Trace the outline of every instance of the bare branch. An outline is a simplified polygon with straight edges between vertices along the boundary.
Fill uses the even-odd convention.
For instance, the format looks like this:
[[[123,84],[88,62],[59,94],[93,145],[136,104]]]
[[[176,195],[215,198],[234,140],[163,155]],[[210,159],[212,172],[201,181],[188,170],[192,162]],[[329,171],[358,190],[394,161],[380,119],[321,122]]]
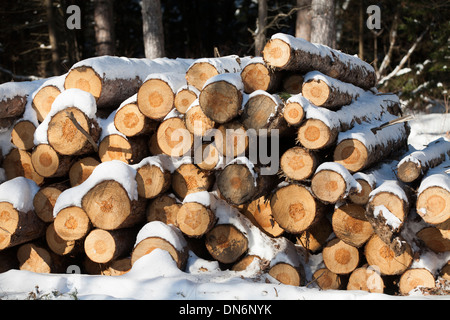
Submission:
[[[94,148],[94,152],[98,152],[98,146],[93,139],[89,133],[85,131],[77,121],[74,116],[72,112],[67,112],[66,110],[66,114],[71,121],[75,126],[88,140],[92,145]]]

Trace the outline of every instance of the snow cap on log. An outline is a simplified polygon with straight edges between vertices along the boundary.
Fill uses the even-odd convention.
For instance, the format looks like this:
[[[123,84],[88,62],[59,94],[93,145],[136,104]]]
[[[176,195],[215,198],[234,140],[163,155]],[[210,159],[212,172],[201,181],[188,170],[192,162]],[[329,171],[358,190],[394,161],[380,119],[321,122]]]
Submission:
[[[32,180],[28,179],[24,177],[16,177],[16,178],[3,182],[0,186],[0,202],[7,202],[12,204],[15,209],[22,212],[26,212],[34,210],[33,200],[35,195],[40,189],[38,185]]]

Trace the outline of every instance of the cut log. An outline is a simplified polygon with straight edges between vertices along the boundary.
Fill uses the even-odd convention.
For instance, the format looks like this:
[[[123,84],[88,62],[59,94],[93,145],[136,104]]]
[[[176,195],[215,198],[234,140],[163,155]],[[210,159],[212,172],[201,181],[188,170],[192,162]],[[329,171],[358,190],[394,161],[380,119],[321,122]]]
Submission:
[[[163,154],[163,152],[159,147],[157,138],[157,134],[156,132],[152,134],[151,134],[150,138],[148,142],[148,146],[150,154],[154,156],[156,155]]]
[[[360,290],[373,293],[383,293],[385,285],[383,279],[375,269],[369,266],[364,266],[354,270],[351,274],[349,278],[347,286],[347,290]]]
[[[392,119],[394,115],[398,114],[400,103],[398,97],[392,94],[381,94],[375,95],[369,92],[365,92],[356,100],[349,104],[342,107],[338,110],[334,111],[314,106],[310,103],[305,103],[304,99],[297,97],[292,97],[288,101],[293,100],[299,104],[304,110],[306,119],[298,130],[297,138],[300,144],[309,149],[323,149],[335,144],[340,132],[347,131],[359,125],[375,123],[375,126],[381,123],[377,121],[385,122]],[[300,108],[297,105],[295,109]]]
[[[123,102],[115,112],[114,121],[114,125],[118,131],[128,137],[132,137],[140,135],[149,134],[153,132],[157,129],[158,122],[152,120],[144,115],[139,109],[137,102],[137,95],[133,95],[133,96]]]
[[[100,141],[98,151],[98,155],[101,161],[104,162],[113,160],[117,160],[122,161],[129,164],[134,164],[138,163],[143,159],[149,155],[147,140],[146,136],[139,136],[127,138],[121,135],[117,134],[111,134],[106,136]]]
[[[349,83],[346,83],[325,75],[317,71],[313,71],[306,74],[302,88],[302,95],[316,106],[322,107],[333,110],[339,109],[341,107],[349,104],[365,93],[364,90]]]
[[[331,224],[327,217],[323,216],[321,218],[309,227],[304,231],[299,234],[296,238],[296,244],[301,246],[309,251],[314,253],[322,250],[328,239],[332,233],[333,229]]]
[[[292,183],[281,187],[274,191],[270,199],[270,203],[274,220],[286,231],[294,234],[298,234],[307,229],[316,221],[319,219],[322,214],[323,205],[318,202],[307,187],[299,184]]]
[[[408,269],[411,264],[413,259],[411,247],[407,244],[405,245],[406,249],[398,256],[381,238],[374,234],[365,245],[364,254],[367,260],[368,264],[375,268],[379,268],[378,269],[381,275],[399,275],[403,273]]]
[[[15,118],[20,117],[23,113],[29,97],[32,93],[40,87],[45,80],[36,80],[34,81],[10,82],[4,83],[0,85],[0,119],[9,118]]]
[[[177,215],[176,221],[179,228],[185,235],[189,237],[200,238],[211,230],[215,223],[216,219],[214,214],[211,209],[204,205],[200,203],[196,202],[184,202],[179,209]]]
[[[217,175],[217,186],[222,196],[230,203],[236,205],[241,205],[252,201],[268,193],[277,181],[273,176],[261,174],[261,168],[254,166],[246,157],[239,157],[228,163],[222,171]]]
[[[132,253],[131,260],[132,266],[140,258],[145,255],[150,254],[153,250],[158,249],[164,250],[168,252],[174,260],[179,268],[183,270],[187,262],[188,254],[188,250],[187,243],[183,235],[179,229],[171,225],[167,225],[159,221],[153,221],[144,225],[139,232],[136,238],[136,243]]]
[[[31,160],[33,167],[37,174],[45,178],[66,176],[68,173],[72,165],[74,160],[72,156],[67,156],[61,155],[55,151],[51,145],[47,144],[40,144],[31,152]]]
[[[246,256],[232,266],[231,270],[234,271],[242,271],[246,270],[255,260],[255,263],[262,264],[262,262],[261,258],[255,255],[246,255]]]
[[[291,70],[304,73],[315,70],[319,71],[326,75],[368,90],[376,85],[376,75],[372,66],[356,57],[343,53],[338,50],[332,49],[324,45],[311,43],[303,39],[294,37],[286,34],[278,33],[271,37],[264,47],[263,54],[264,61],[269,65],[275,68],[285,70]]]
[[[185,113],[185,117],[184,118],[187,130],[195,136],[205,136],[209,132],[215,127],[215,122],[205,115],[198,103],[198,100],[195,100],[188,109]]]
[[[215,58],[201,58],[196,60],[191,64],[186,72],[186,80],[188,84],[193,86],[201,91],[206,81],[214,76],[221,74],[228,73],[236,73],[240,72],[242,68],[240,64],[245,64],[248,59],[240,60],[242,59],[235,55],[226,56]]]
[[[249,94],[257,90],[261,90],[269,92],[277,92],[280,86],[282,77],[282,73],[278,71],[274,71],[273,68],[269,68],[263,61],[262,57],[254,57],[242,68],[241,75],[242,80],[244,87],[244,92]]]
[[[60,237],[56,232],[53,223],[48,225],[46,232],[46,242],[50,250],[54,253],[60,256],[73,256],[77,254],[81,251],[82,247],[82,243],[80,241],[72,240],[65,240]]]
[[[192,104],[195,100],[197,100],[200,94],[200,92],[198,89],[191,85],[185,85],[181,87],[180,87],[177,92],[175,96],[174,105],[177,110],[182,114],[185,114],[187,110]]]
[[[245,235],[234,226],[230,224],[220,224],[212,228],[206,235],[205,240],[205,244],[208,251],[215,260],[227,264],[236,262],[248,249],[248,240]]]
[[[17,252],[17,256],[20,265],[19,269],[33,272],[38,273],[51,273],[53,264],[51,255],[49,251],[45,248],[36,245],[32,243],[27,243],[20,246]]]
[[[313,277],[313,281],[318,285],[320,289],[325,290],[337,290],[341,289],[342,285],[342,281],[341,276],[331,271],[326,268],[321,268],[314,272]]]
[[[64,89],[64,83],[66,74],[50,78],[43,83],[32,95],[32,107],[36,113],[37,119],[39,122],[43,122],[46,116],[47,116],[51,109],[52,104],[56,98]]]
[[[332,225],[334,233],[339,239],[352,246],[359,248],[365,244],[370,238],[374,232],[372,225],[368,220],[366,216],[366,211],[364,207],[356,204],[348,203],[335,208],[332,218]]]
[[[318,159],[317,155],[313,152],[304,148],[300,147],[294,147],[287,150],[282,156],[280,160],[280,167],[282,171],[285,178],[293,180],[300,181],[310,178],[316,170],[318,165]]]
[[[245,102],[243,102],[243,109],[240,121],[248,131],[250,129],[256,130],[257,135],[261,134],[261,130],[266,130],[270,136],[271,130],[279,130],[279,135],[282,135],[287,129],[287,124],[284,119],[282,111],[284,107],[284,103],[280,96],[275,94],[270,94],[265,91],[257,90],[250,94]]]
[[[11,132],[11,143],[17,148],[21,150],[31,150],[34,146],[34,134],[36,127],[34,123],[28,120],[20,120],[15,123]]]
[[[283,234],[284,230],[279,225],[272,217],[272,211],[270,205],[270,201],[266,200],[264,196],[262,196],[249,203],[241,212],[256,226],[266,234],[272,237],[277,237]]]
[[[346,243],[338,238],[330,240],[324,248],[322,254],[324,263],[327,269],[337,274],[349,274],[356,269],[360,261],[359,252],[357,248],[350,245]]]
[[[240,113],[243,99],[243,84],[239,73],[228,73],[222,74],[213,77],[208,80],[203,87],[199,96],[199,103],[205,115],[217,123],[222,124],[230,121],[237,117]]]
[[[371,129],[366,126],[357,126],[350,130],[340,133],[337,140],[337,144],[333,156],[334,161],[340,163],[351,172],[356,172],[361,171],[378,162],[382,161],[396,152],[400,152],[407,149],[408,128],[406,123],[398,123],[379,130],[374,134]]]
[[[400,278],[399,283],[399,291],[401,295],[408,295],[411,291],[420,287],[425,289],[430,288],[435,288],[435,279],[432,273],[428,270],[424,268],[413,268],[405,271]]]
[[[167,191],[170,186],[171,182],[171,173],[163,168],[157,160],[153,159],[153,157],[144,158],[140,163],[133,167],[137,170],[136,176],[138,195],[143,198],[150,199],[154,198],[163,193]]]
[[[163,153],[167,155],[175,157],[179,157],[187,153],[191,150],[193,143],[193,139],[192,134],[188,131],[184,122],[182,119],[175,117],[163,121],[158,128],[156,137],[158,146]]]
[[[331,162],[323,162],[316,170],[314,175],[311,180],[311,190],[317,198],[326,203],[335,203],[348,197],[349,194],[359,191],[360,187],[356,181],[347,169],[339,163]]]
[[[87,236],[84,241],[84,250],[89,259],[97,263],[108,263],[114,260],[130,253],[133,247],[136,237],[137,231],[133,229],[122,229],[109,231],[100,229],[93,229]]]
[[[446,262],[448,263],[444,266],[442,268],[440,271],[440,276],[444,279],[448,281],[450,281],[450,262]]]
[[[83,209],[75,206],[71,206],[63,209],[57,212],[57,214],[54,218],[54,227],[57,234],[64,240],[70,241],[75,240],[79,240],[83,238],[88,234],[92,227],[89,217]]]
[[[283,116],[285,120],[289,125],[298,127],[302,123],[304,119],[305,114],[305,110],[310,103],[307,99],[300,94],[296,94],[298,95],[294,95],[287,99],[283,112]]]
[[[214,143],[218,151],[224,156],[234,159],[235,157],[242,156],[247,150],[249,146],[249,138],[246,130],[244,126],[238,121],[231,121],[231,122],[221,125],[214,132]]]
[[[423,176],[429,169],[437,166],[446,160],[446,156],[450,157],[450,141],[448,141],[443,138],[440,138],[430,143],[422,150],[412,152],[400,160],[397,166],[397,174],[399,179],[405,183],[409,183],[421,179]]]
[[[103,275],[112,276],[119,276],[129,272],[131,269],[131,257],[128,257],[124,258],[115,260],[108,264],[108,268],[107,269],[103,271]]]
[[[107,180],[97,184],[86,193],[82,199],[82,207],[87,214],[90,220],[95,227],[107,230],[112,230],[131,227],[145,220],[145,199],[140,199],[136,200],[130,199],[126,189],[118,182],[114,180]]]
[[[67,74],[64,85],[66,90],[72,88],[77,88],[91,93],[96,99],[99,108],[106,108],[117,107],[123,101],[137,92],[147,76],[151,73],[175,72],[184,73],[189,66],[189,60],[161,58],[152,60],[148,59],[130,59],[122,57],[103,56],[83,60],[73,65]]]
[[[444,237],[440,229],[430,226],[431,227],[426,227],[417,232],[417,237],[429,248],[436,253],[440,253],[450,251],[450,239]]]
[[[184,163],[179,166],[173,173],[172,178],[172,188],[174,192],[180,199],[184,199],[188,194],[194,193],[202,191],[209,191],[213,185],[214,181],[214,176],[211,172],[202,170],[201,171],[198,167],[191,163]]]
[[[284,285],[300,286],[304,280],[299,269],[287,263],[281,262],[271,267],[268,273],[270,275],[281,283],[286,284]]]
[[[295,73],[289,73],[283,77],[282,84],[282,91],[287,93],[290,94],[296,95],[301,93],[302,91],[302,85],[304,81],[304,77],[303,74],[299,74],[294,72]]]
[[[82,183],[90,176],[93,171],[100,163],[98,160],[92,157],[86,157],[80,159],[73,163],[69,170],[69,177],[71,186],[74,187]]]
[[[177,227],[177,216],[181,205],[173,195],[163,194],[153,199],[147,208],[146,213],[146,218],[147,222],[160,221],[166,224],[171,224]]]
[[[215,169],[221,165],[221,161],[222,157],[215,145],[215,143],[204,143],[196,149],[195,148],[194,155],[194,162],[201,170],[211,171]]]
[[[137,103],[140,111],[148,118],[156,120],[162,120],[174,107],[175,95],[180,88],[186,84],[185,75],[181,73],[164,73],[158,74],[154,73],[149,75],[143,84],[141,85],[137,94]]]
[[[51,223],[54,219],[53,212],[54,206],[58,197],[64,190],[69,187],[64,183],[56,183],[41,188],[36,194],[33,199],[33,204],[36,215],[43,221],[47,223]]]
[[[30,179],[34,181],[40,186],[44,181],[44,177],[43,177],[37,173],[33,166],[31,158],[31,154],[27,151],[14,148],[4,157],[3,163],[3,167],[5,171],[6,179],[10,180],[17,177],[24,177]]]

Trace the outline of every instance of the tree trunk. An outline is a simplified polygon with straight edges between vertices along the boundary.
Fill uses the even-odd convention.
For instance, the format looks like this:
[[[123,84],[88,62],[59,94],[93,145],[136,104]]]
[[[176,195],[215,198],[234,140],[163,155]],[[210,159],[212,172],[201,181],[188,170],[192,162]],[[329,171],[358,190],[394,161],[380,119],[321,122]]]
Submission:
[[[316,43],[323,44],[329,47],[335,47],[335,0],[311,0],[311,10],[312,14],[311,21],[311,42]]]
[[[145,57],[148,59],[153,59],[165,56],[164,43],[164,35],[162,19],[161,5],[160,0],[144,0],[142,3],[143,35],[144,41]]]
[[[96,42],[96,55],[99,56],[108,55],[113,56],[115,52],[115,39],[113,9],[113,0],[95,0],[94,19],[94,26]]]
[[[296,24],[295,35],[296,38],[302,38],[308,41],[311,41],[311,17],[312,13],[311,12],[311,0],[297,0],[297,6],[299,9],[297,12]]]
[[[267,4],[267,0],[258,0],[258,16],[256,26],[256,31],[254,36],[255,52],[255,56],[260,56],[265,44],[266,40],[266,36],[267,12],[268,11]]]
[[[60,74],[60,58],[58,40],[57,35],[57,31],[55,17],[53,9],[53,0],[45,0],[45,4],[46,8],[48,25],[49,40],[51,48],[52,58],[52,72],[55,76]]]

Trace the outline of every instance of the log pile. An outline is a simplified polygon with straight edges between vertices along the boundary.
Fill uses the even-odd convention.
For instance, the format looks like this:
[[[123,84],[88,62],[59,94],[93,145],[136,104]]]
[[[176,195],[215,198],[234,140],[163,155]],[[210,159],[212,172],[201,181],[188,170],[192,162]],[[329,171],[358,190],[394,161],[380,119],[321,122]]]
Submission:
[[[0,85],[2,176],[0,190],[0,271],[16,268],[38,272],[62,272],[70,265],[82,265],[83,272],[92,274],[119,275],[128,271],[139,258],[157,249],[168,251],[179,268],[185,270],[191,251],[198,258],[217,261],[222,269],[238,271],[252,267],[271,276],[273,281],[296,286],[310,285],[324,289],[341,289],[406,294],[419,285],[433,288],[441,270],[427,270],[419,257],[431,253],[438,255],[450,251],[450,181],[448,175],[450,143],[442,138],[420,150],[408,150],[408,123],[401,121],[399,99],[395,94],[377,92],[374,68],[356,57],[284,34],[276,34],[266,44],[262,57],[240,57],[233,55],[219,58],[146,60],[111,57],[97,57],[78,62],[65,75],[29,83],[9,83]],[[448,274],[442,261],[442,277]]]

